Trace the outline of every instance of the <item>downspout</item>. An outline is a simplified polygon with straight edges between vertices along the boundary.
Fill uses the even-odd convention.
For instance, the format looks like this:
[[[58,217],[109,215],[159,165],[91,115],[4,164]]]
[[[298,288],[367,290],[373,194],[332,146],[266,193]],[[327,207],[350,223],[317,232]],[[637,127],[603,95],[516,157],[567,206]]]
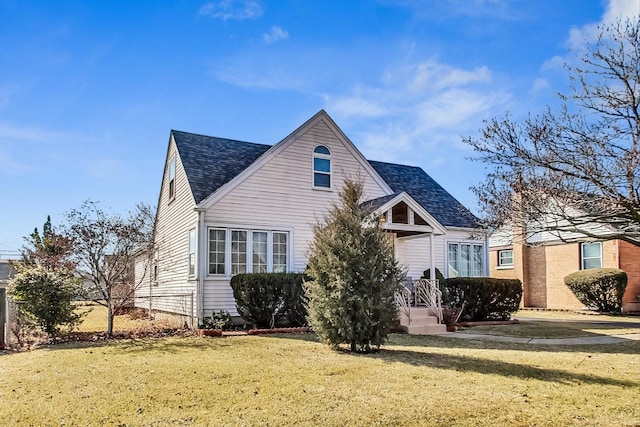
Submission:
[[[204,221],[204,216],[205,212],[203,209],[195,208],[198,213],[198,220],[197,225],[198,233],[197,246],[198,250],[197,257],[197,265],[198,273],[197,278],[196,301],[196,311],[198,319],[198,327],[201,323],[201,320],[204,316],[204,309],[203,305],[204,297],[204,281],[206,264],[204,260],[206,252],[204,247],[206,240],[206,231]]]
[[[483,268],[485,277],[490,277],[489,258],[490,254],[489,249],[489,239],[488,235],[485,235],[484,254],[484,263]]]

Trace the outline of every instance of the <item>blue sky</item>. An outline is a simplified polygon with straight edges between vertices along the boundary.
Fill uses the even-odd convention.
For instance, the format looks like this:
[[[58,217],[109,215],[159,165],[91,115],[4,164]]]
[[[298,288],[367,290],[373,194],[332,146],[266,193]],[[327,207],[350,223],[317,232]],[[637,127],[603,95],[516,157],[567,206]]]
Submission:
[[[640,0],[385,0],[355,1],[275,0],[151,1],[57,1],[0,0],[0,177],[2,192],[0,204],[0,252],[19,249],[25,237],[50,214],[55,224],[63,220],[63,213],[92,198],[114,212],[125,213],[139,202],[156,204],[170,128],[274,145],[319,110],[324,108],[367,158],[420,166],[466,206],[475,209],[475,200],[468,188],[483,180],[483,166],[465,159],[473,153],[461,143],[461,136],[476,135],[484,120],[508,111],[517,119],[556,103],[556,92],[568,90],[563,64],[593,35],[596,24],[640,13]]]

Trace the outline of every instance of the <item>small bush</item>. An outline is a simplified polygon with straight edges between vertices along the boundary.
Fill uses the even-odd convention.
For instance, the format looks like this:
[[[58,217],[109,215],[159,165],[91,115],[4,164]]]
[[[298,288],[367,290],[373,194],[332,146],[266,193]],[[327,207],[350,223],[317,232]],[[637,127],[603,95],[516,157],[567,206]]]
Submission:
[[[219,311],[213,310],[211,317],[203,317],[203,328],[208,329],[228,330],[232,328],[233,322],[229,312],[222,310]]]
[[[255,274],[240,274],[233,277],[231,281],[231,285],[236,303],[238,312],[243,319],[256,324],[257,328],[272,328],[276,323],[285,319],[292,324],[300,326],[306,324],[306,313],[304,291],[302,285],[305,275],[297,273],[257,273]]]
[[[463,302],[467,300],[467,305],[463,313],[463,319],[471,321],[498,320],[508,320],[511,313],[517,311],[522,297],[522,285],[519,279],[501,279],[482,277],[458,277],[447,279],[445,283],[450,305],[454,307],[462,307]]]
[[[564,282],[574,294],[578,300],[587,306],[595,309],[600,312],[620,312],[622,305],[622,298],[626,288],[628,279],[626,274],[623,270],[610,268],[601,268],[578,271],[569,275],[564,278]]]

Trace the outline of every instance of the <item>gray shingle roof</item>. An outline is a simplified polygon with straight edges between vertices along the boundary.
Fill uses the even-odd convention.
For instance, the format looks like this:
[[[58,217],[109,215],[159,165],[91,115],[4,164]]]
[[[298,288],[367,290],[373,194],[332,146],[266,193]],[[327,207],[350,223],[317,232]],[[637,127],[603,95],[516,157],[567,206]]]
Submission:
[[[230,181],[253,163],[272,146],[207,136],[172,130],[172,133],[196,203],[199,203],[222,186]]]
[[[259,144],[195,134],[171,130],[196,203],[199,203],[234,178],[252,164],[269,149],[270,145]],[[371,165],[393,190],[394,194],[370,201],[374,209],[382,205],[404,190],[444,226],[465,227],[473,227],[477,225],[477,218],[419,167],[415,167],[374,161],[368,161]]]
[[[382,206],[400,194],[402,192],[395,192],[395,193],[366,201],[361,204],[366,210],[374,211]]]
[[[420,168],[416,167],[373,161],[368,161],[395,193],[404,191],[408,194],[444,226],[463,227],[472,228],[478,226],[478,219],[449,193]]]

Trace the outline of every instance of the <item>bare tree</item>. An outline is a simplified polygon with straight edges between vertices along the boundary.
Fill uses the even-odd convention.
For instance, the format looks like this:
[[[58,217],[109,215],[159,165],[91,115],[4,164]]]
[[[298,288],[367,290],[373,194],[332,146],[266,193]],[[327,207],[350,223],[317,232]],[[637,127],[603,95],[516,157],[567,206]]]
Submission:
[[[142,278],[135,277],[134,272],[135,261],[139,256],[143,260],[145,269],[149,269],[152,250],[154,214],[149,206],[142,204],[137,205],[135,210],[126,218],[113,214],[107,214],[94,201],[85,201],[79,209],[71,210],[67,215],[66,235],[74,241],[74,255],[79,271],[92,283],[88,291],[93,294],[96,302],[108,307],[107,332],[109,336],[113,331],[113,320],[116,313],[129,304],[136,291],[142,284]]]
[[[489,168],[485,182],[473,188],[490,227],[496,228],[503,224],[511,224],[522,230],[524,239],[542,231],[551,233],[561,240],[577,235],[605,240],[618,239],[640,246],[640,15],[633,20],[600,27],[598,37],[580,57],[579,66],[566,65],[570,77],[572,94],[568,96],[560,94],[561,107],[556,111],[550,108],[541,114],[517,124],[509,115],[487,121],[480,138],[468,137],[463,140],[473,147],[478,155],[473,159],[484,162]]]

